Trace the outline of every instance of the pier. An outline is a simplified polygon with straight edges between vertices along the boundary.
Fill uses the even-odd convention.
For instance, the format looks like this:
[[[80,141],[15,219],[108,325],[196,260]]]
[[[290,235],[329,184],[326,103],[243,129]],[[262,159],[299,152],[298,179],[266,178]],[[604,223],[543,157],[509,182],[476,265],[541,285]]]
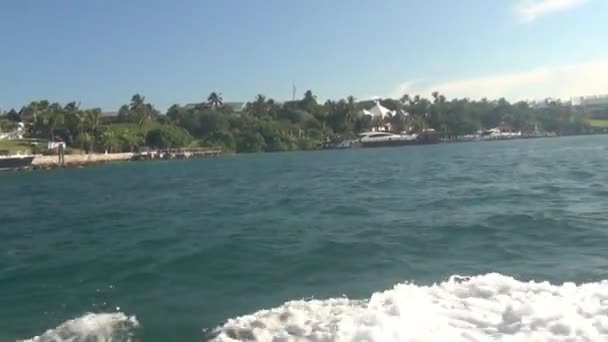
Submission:
[[[200,158],[209,157],[214,157],[218,156],[222,154],[221,148],[213,147],[209,148],[185,148],[163,149],[144,151],[134,154],[132,160],[137,160],[180,159]]]

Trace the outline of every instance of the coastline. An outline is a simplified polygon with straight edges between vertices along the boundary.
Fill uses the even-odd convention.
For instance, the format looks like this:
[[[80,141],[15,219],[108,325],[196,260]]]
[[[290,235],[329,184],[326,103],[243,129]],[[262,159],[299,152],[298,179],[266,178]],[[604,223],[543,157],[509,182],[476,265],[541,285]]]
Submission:
[[[15,171],[38,170],[45,170],[59,168],[80,168],[114,162],[139,161],[165,160],[176,159],[187,159],[211,157],[215,157],[223,154],[221,149],[217,148],[192,148],[188,149],[166,149],[137,153],[133,152],[115,153],[100,153],[64,155],[62,164],[58,155],[35,155],[31,164],[26,167],[12,169]]]
[[[114,153],[69,154],[64,156],[64,165],[61,164],[57,155],[36,155],[30,166],[11,169],[14,171],[47,170],[58,168],[79,168],[88,167],[115,162],[138,161],[146,161],[168,159],[187,159],[222,155],[227,154],[218,149],[209,149],[199,148],[205,152],[199,153],[188,153],[178,152],[188,149],[170,149],[139,153],[134,152]],[[458,139],[440,140],[435,144],[471,143],[482,142],[509,141],[548,138],[559,138],[567,136],[551,135],[545,135],[543,136],[527,136],[505,139],[492,139],[472,140]],[[326,147],[309,150],[307,151],[333,150],[341,148]],[[585,134],[588,135],[599,135],[597,134]],[[234,153],[237,154],[248,154],[246,153]]]

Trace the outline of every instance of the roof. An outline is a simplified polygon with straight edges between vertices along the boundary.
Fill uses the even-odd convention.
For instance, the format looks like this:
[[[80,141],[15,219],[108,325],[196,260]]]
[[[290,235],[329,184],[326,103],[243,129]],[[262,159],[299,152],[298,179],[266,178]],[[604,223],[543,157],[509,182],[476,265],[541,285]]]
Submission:
[[[102,112],[100,116],[103,117],[114,117],[118,116],[118,112],[114,111],[112,112]]]
[[[369,111],[365,109],[362,110],[358,112],[360,116],[361,115],[365,115],[372,116],[374,115]]]
[[[235,112],[240,112],[244,110],[246,105],[246,102],[224,102],[223,105],[230,108]]]
[[[240,112],[244,110],[246,105],[246,102],[223,102],[223,106],[230,108],[235,112]],[[206,103],[189,103],[191,104],[186,104],[183,108],[187,110],[195,109],[196,108],[201,105],[206,105]]]
[[[199,103],[189,103],[191,104],[186,104],[183,108],[187,110],[194,109],[201,104]]]

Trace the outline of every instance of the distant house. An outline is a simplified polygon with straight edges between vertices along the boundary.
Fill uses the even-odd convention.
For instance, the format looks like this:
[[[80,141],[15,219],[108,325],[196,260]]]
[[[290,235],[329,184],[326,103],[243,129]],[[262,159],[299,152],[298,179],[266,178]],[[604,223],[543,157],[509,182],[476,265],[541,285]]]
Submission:
[[[201,103],[189,103],[191,104],[186,104],[183,108],[187,110],[191,110],[196,108],[197,107],[201,105]]]
[[[229,108],[234,112],[239,113],[244,111],[246,107],[247,102],[224,102],[223,104],[224,106]]]
[[[223,106],[228,108],[232,110],[233,112],[238,113],[243,112],[245,109],[247,103],[245,102],[225,102],[224,101]],[[205,103],[189,103],[191,104],[186,104],[183,108],[187,110],[195,109],[196,108],[202,105],[208,105]]]
[[[604,119],[608,119],[608,95],[595,95],[597,96],[576,97],[571,99],[572,106],[584,112],[587,117],[591,118]]]
[[[100,116],[106,118],[113,118],[118,116],[118,112],[114,111],[110,111],[112,112],[102,112]]]
[[[25,131],[25,125],[23,122],[19,122],[14,129],[8,132],[2,132],[0,129],[0,140],[8,140],[23,139],[23,138]]]
[[[541,100],[536,100],[528,102],[531,108],[540,109],[550,107],[548,106],[556,101],[552,98],[546,98]]]

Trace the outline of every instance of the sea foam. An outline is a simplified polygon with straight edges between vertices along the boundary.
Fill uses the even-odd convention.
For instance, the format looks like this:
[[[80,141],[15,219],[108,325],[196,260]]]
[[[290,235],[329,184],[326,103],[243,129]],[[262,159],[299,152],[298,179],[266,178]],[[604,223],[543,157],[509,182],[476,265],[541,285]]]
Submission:
[[[569,282],[558,286],[545,282],[520,282],[511,277],[494,274],[472,277],[451,277],[448,281],[430,286],[419,286],[412,284],[401,284],[388,291],[375,293],[368,300],[350,300],[345,298],[322,300],[292,301],[275,308],[228,320],[224,325],[214,330],[209,338],[215,342],[252,341],[286,342],[291,341],[376,341],[380,342],[401,341],[421,342],[434,341],[509,341],[543,342],[550,341],[608,341],[608,281],[578,285]]]
[[[134,330],[139,324],[134,316],[129,317],[122,313],[101,313],[97,314],[88,314],[76,319],[69,320],[39,336],[21,341],[22,342],[80,342],[84,341],[107,342],[128,342],[132,340],[132,335]]]

